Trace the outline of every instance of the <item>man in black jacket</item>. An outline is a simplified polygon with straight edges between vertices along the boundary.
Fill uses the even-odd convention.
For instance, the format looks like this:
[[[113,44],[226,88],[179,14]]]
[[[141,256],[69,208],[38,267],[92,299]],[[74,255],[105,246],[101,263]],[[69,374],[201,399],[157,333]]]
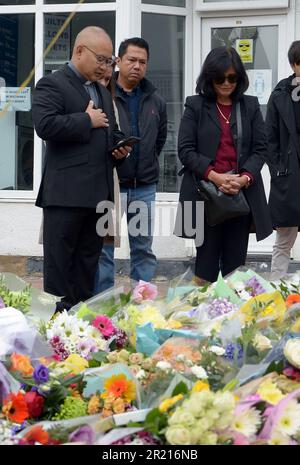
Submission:
[[[44,290],[63,299],[57,305],[57,310],[68,309],[79,301],[83,301],[93,296],[94,278],[103,240],[96,232],[96,224],[99,217],[96,213],[96,206],[100,201],[113,200],[113,167],[117,159],[121,160],[129,153],[126,148],[111,153],[111,147],[125,136],[117,128],[110,94],[96,82],[104,75],[107,66],[112,66],[114,59],[111,39],[103,29],[92,26],[82,30],[76,38],[71,61],[60,70],[41,79],[35,89],[33,101],[33,118],[37,134],[46,141],[46,150],[44,171],[36,205],[43,208],[44,216]]]
[[[116,84],[115,101],[118,111],[120,128],[125,135],[141,137],[141,142],[135,145],[130,155],[118,169],[123,209],[126,213],[128,226],[131,264],[130,276],[133,281],[143,280],[149,282],[154,276],[156,269],[156,258],[152,251],[156,187],[159,179],[159,164],[158,157],[165,143],[167,135],[167,121],[166,104],[162,97],[157,93],[156,89],[145,77],[149,56],[149,45],[143,38],[131,38],[122,42],[119,48],[117,63],[120,71],[116,75]],[[100,275],[96,277],[95,293],[104,291],[114,285],[114,245],[105,245],[99,262],[100,266],[98,270]],[[140,223],[136,220],[135,213],[139,213]],[[141,202],[140,209],[136,202]]]
[[[266,122],[266,127],[268,142],[268,162],[271,178],[271,184],[269,202],[273,226],[276,230],[276,238],[273,250],[271,269],[271,279],[276,280],[284,278],[288,271],[291,250],[295,243],[300,225],[300,206],[299,202],[300,192],[299,174],[300,169],[300,45],[299,40],[292,43],[288,52],[288,59],[294,74],[279,82],[272,93],[268,103]]]

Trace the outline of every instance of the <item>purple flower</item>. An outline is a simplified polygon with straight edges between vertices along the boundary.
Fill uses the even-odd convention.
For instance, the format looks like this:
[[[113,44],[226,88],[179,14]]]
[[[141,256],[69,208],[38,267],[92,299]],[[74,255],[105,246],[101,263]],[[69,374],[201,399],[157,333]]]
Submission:
[[[17,425],[12,427],[11,430],[12,435],[14,436],[23,430],[28,426],[28,422],[26,421],[24,421],[21,425]]]
[[[266,292],[266,291],[262,286],[258,280],[254,275],[253,277],[248,280],[245,284],[245,287],[248,292],[254,297],[258,295]]]
[[[1,309],[6,307],[4,303],[4,302],[0,296],[0,309]]]
[[[90,359],[91,357],[91,353],[97,351],[97,347],[93,340],[89,338],[84,338],[86,339],[82,339],[77,345],[77,349],[79,353],[80,356],[86,359]]]
[[[233,359],[241,360],[239,359],[243,358],[243,349],[241,345],[239,344],[229,343],[226,347],[226,351],[224,355],[224,357],[230,360],[235,360]]]
[[[72,442],[81,442],[86,444],[87,445],[92,445],[94,442],[94,433],[91,427],[87,425],[85,425],[74,431],[69,437],[69,441]]]
[[[227,298],[217,298],[219,299],[214,299],[212,303],[210,305],[208,311],[209,317],[212,319],[220,316],[225,315],[232,311],[236,311],[238,309],[236,305],[231,303]]]
[[[38,384],[42,384],[48,381],[49,379],[49,370],[46,366],[42,365],[38,365],[35,369],[33,375],[33,377],[36,383]]]

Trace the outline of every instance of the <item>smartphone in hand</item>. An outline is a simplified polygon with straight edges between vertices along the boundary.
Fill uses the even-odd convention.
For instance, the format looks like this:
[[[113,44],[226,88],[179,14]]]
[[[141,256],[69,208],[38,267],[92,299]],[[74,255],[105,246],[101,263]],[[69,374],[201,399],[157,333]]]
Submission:
[[[137,143],[138,143],[141,141],[141,137],[131,136],[128,138],[124,139],[119,142],[114,146],[111,149],[113,153],[113,151],[126,146],[130,146],[130,147]]]

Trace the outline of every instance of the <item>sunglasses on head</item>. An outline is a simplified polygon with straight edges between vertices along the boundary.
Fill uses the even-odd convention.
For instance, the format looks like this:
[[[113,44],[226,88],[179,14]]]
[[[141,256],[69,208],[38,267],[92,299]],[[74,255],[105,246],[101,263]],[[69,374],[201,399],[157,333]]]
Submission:
[[[233,84],[237,83],[238,79],[238,76],[235,74],[231,74],[227,76],[221,76],[214,78],[214,82],[219,85],[224,83],[227,80],[228,83]]]

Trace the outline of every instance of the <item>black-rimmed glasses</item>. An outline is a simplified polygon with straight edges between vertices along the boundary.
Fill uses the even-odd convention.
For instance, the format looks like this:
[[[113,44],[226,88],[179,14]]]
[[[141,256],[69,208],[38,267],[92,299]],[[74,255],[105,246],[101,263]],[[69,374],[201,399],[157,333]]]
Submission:
[[[97,62],[100,64],[104,64],[108,67],[113,66],[115,63],[116,58],[113,56],[112,58],[108,58],[104,56],[96,54],[96,52],[95,52],[91,49],[85,45],[82,46],[84,47],[90,51],[92,53],[93,53],[96,58]]]

